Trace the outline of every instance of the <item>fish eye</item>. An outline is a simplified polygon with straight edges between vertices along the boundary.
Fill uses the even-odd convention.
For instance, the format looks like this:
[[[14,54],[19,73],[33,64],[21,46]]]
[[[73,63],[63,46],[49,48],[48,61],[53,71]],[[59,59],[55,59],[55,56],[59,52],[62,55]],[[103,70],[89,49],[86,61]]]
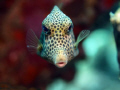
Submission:
[[[71,30],[71,24],[69,28],[68,30]]]
[[[68,29],[70,31],[73,27],[73,25],[71,24]]]
[[[66,32],[66,34],[68,34],[69,36],[71,29],[72,31],[73,25],[73,24],[71,24]]]
[[[46,32],[50,31],[48,30],[50,29],[48,29],[44,26],[42,26],[42,29]]]
[[[48,28],[43,25],[42,28],[44,31],[46,35],[50,35],[51,33],[51,32]]]

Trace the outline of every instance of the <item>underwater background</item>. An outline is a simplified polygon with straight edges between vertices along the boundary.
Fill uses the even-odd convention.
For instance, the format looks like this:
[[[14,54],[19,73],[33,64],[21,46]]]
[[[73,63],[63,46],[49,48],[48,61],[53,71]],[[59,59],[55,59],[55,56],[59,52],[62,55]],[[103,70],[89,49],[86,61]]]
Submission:
[[[120,27],[116,28],[117,25],[113,25],[110,21],[110,16],[109,14],[112,10],[113,14],[119,7],[119,0],[0,0],[0,90],[4,89],[5,90],[120,90],[119,69],[119,44],[120,44],[119,40],[120,34],[119,36]],[[27,30],[32,29],[36,34],[39,38],[42,30],[42,22],[51,11],[56,4],[66,15],[70,17],[73,22],[74,26],[74,33],[76,38],[82,30],[90,30],[91,32],[89,36],[80,43],[79,48],[79,55],[71,61],[63,68],[58,68],[53,65],[40,57],[38,55],[32,54],[27,50],[26,43],[26,36]]]

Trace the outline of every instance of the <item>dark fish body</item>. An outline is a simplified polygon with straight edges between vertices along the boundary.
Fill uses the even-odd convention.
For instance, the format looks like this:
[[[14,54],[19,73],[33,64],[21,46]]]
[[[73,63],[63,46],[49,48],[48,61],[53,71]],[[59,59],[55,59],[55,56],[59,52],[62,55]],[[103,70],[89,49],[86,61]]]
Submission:
[[[64,67],[67,63],[69,61],[74,58],[74,57],[78,55],[79,52],[78,47],[79,42],[87,36],[90,32],[89,30],[85,30],[80,33],[78,37],[76,43],[75,40],[73,30],[73,24],[71,19],[67,16],[56,6],[54,6],[54,7],[50,14],[43,20],[42,25],[42,34],[41,32],[40,40],[38,39],[32,30],[29,30],[27,34],[27,46],[30,51],[33,52],[37,53],[40,56],[51,62],[53,62],[56,66],[60,68]]]

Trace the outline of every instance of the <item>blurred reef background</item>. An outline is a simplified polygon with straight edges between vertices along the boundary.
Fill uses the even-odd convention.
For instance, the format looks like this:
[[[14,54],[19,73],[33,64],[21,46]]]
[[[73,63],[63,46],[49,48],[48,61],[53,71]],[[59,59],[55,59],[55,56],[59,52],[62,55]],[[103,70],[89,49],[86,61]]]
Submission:
[[[119,75],[119,47],[119,40],[120,36],[119,33],[120,31],[118,27],[110,22],[110,16],[109,14],[112,10],[113,14],[119,7],[119,0],[0,0],[0,90],[4,89],[5,90],[120,90],[120,80],[118,79]],[[83,29],[87,29],[91,31],[90,35],[84,40],[80,43],[79,48],[80,52],[78,56],[66,65],[64,68],[60,69],[36,55],[31,55],[28,51],[26,45],[26,33],[28,29],[32,29],[38,37],[40,37],[41,31],[41,24],[43,20],[50,12],[55,4],[68,16],[72,19],[74,25],[74,29],[75,39],[78,35]]]

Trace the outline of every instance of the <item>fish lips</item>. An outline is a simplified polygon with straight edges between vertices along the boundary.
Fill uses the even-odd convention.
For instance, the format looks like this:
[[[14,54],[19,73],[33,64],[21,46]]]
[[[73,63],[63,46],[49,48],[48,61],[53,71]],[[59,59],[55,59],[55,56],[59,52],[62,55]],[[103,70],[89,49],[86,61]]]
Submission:
[[[57,62],[55,65],[59,68],[63,68],[67,63],[68,62],[64,62],[60,61],[61,62]]]
[[[59,68],[63,68],[67,63],[68,62],[68,58],[64,50],[59,50],[60,53],[53,56],[53,61],[55,65]]]

